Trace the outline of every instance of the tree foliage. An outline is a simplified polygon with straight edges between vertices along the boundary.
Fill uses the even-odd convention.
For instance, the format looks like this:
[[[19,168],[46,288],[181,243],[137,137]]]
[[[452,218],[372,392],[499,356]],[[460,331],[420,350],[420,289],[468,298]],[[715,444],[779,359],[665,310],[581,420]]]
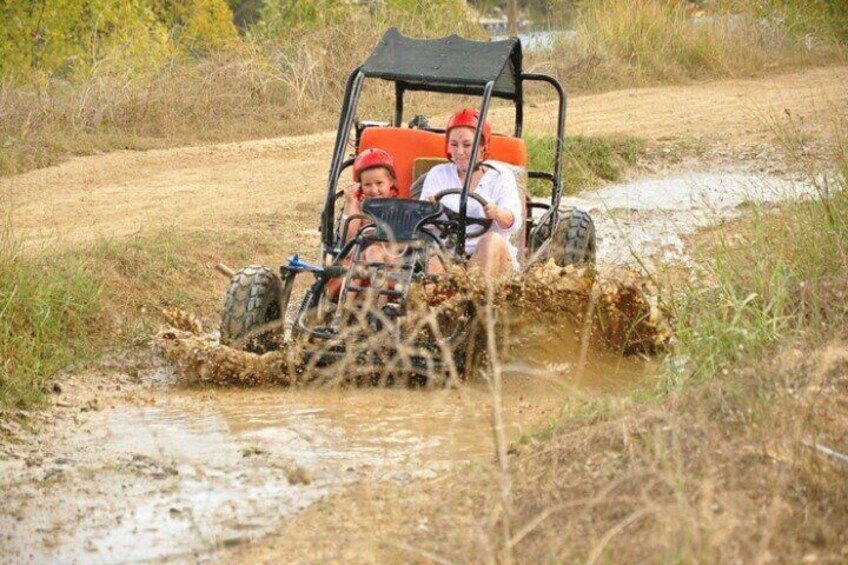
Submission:
[[[200,52],[219,47],[237,38],[231,10],[224,0],[34,0],[23,2],[16,0],[0,0],[0,74],[66,76],[85,71],[100,63],[118,60],[135,65],[181,51]]]
[[[260,12],[260,19],[251,30],[253,34],[269,39],[290,37],[301,32],[325,27],[329,25],[336,25],[344,21],[350,14],[351,7],[346,3],[339,2],[335,0],[265,0]]]

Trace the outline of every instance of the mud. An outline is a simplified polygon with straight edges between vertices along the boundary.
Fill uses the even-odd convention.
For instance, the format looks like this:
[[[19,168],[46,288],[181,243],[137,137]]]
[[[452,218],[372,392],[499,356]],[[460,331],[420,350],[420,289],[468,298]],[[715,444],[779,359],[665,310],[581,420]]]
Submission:
[[[515,277],[498,281],[489,279],[474,270],[453,268],[435,288],[419,289],[410,298],[409,312],[402,322],[403,329],[411,328],[401,340],[390,327],[374,332],[364,344],[346,338],[347,357],[326,370],[308,363],[304,352],[310,344],[278,337],[278,350],[258,355],[220,344],[214,331],[205,331],[196,316],[176,309],[162,312],[171,325],[157,332],[156,343],[164,357],[172,362],[183,384],[250,386],[274,384],[284,386],[348,385],[357,370],[374,375],[380,384],[399,382],[396,369],[403,366],[403,357],[415,347],[414,342],[425,332],[437,337],[449,334],[450,329],[430,329],[446,318],[451,323],[466,310],[462,305],[469,302],[474,305],[481,333],[473,347],[487,351],[489,363],[532,353],[535,342],[557,344],[552,350],[563,351],[571,361],[583,363],[589,347],[621,355],[638,353],[655,354],[667,344],[670,336],[668,321],[657,306],[657,298],[635,272],[622,270],[601,275],[591,266],[561,268],[551,261],[532,265]],[[382,367],[360,367],[359,353],[390,345],[396,352]],[[424,376],[429,385],[456,382],[459,376],[451,365],[448,373],[413,374],[419,383]],[[487,347],[486,333],[495,332],[496,350]],[[363,321],[352,330],[371,332]],[[474,371],[487,370],[487,363],[481,363]],[[442,344],[442,355],[451,355],[450,351]]]
[[[93,403],[85,398],[97,389],[65,394],[68,425],[51,426],[39,432],[41,446],[4,461],[4,510],[0,515],[3,551],[0,562],[98,562],[109,563],[208,560],[220,551],[267,535],[282,521],[341,487],[389,481],[401,484],[438,476],[468,462],[489,460],[494,450],[491,430],[492,396],[484,381],[452,389],[356,388],[284,389],[279,387],[243,389],[175,388],[166,374],[144,376],[143,381],[164,380],[143,402],[129,403],[104,399]],[[560,364],[529,374],[525,366],[508,364],[503,398],[510,441],[554,421],[570,396],[587,394],[568,381],[575,367]],[[629,383],[646,373],[643,363],[617,363],[612,356],[592,362],[581,383],[609,387],[612,379]],[[81,409],[95,403],[98,409]]]
[[[750,206],[765,205],[808,197],[814,194],[813,187],[802,181],[760,172],[743,171],[738,164],[734,170],[709,173],[687,172],[643,179],[590,190],[568,200],[568,204],[587,210],[594,220],[598,244],[598,262],[605,265],[630,266],[655,272],[670,263],[690,267],[694,264],[685,247],[685,238],[699,230],[739,216]]]

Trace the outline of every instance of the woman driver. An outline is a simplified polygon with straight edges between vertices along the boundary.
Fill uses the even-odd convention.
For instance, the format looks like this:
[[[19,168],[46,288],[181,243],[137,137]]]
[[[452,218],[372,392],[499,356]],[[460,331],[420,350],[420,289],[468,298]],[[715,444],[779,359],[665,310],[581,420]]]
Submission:
[[[486,160],[491,136],[491,128],[487,121],[483,123],[481,145],[476,164],[470,162],[472,145],[476,128],[479,122],[479,112],[472,108],[465,108],[452,115],[447,123],[445,135],[445,152],[450,162],[436,166],[426,175],[420,199],[433,199],[434,195],[445,189],[462,187],[467,175],[471,174],[470,191],[484,198],[489,203],[484,207],[470,197],[467,203],[467,213],[468,217],[485,218],[492,220],[491,226],[482,236],[466,239],[465,251],[470,264],[478,266],[488,275],[499,276],[510,274],[518,268],[517,249],[509,240],[509,236],[522,227],[522,205],[514,174],[507,166],[499,162]],[[448,195],[440,200],[443,205],[455,211],[459,211],[460,195]],[[470,225],[468,231],[478,230],[480,226]]]

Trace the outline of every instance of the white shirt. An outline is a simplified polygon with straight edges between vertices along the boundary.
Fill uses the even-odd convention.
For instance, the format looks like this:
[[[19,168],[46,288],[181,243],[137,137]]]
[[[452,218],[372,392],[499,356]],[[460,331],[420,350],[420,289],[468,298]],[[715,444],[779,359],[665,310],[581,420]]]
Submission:
[[[523,228],[523,208],[514,174],[508,166],[500,162],[488,160],[482,163],[484,173],[477,186],[472,188],[473,192],[501,208],[508,210],[513,214],[514,220],[509,228],[501,228],[495,220],[490,229],[503,236],[507,244],[513,263],[514,268],[518,269],[517,249],[508,236]],[[446,163],[433,167],[428,173],[424,182],[420,199],[427,200],[432,195],[449,188],[461,188],[463,184],[459,177],[458,170],[454,163]],[[482,206],[475,200],[468,198],[467,213],[469,217],[485,218]],[[441,199],[441,203],[447,208],[458,212],[460,205],[460,195],[450,195]],[[465,247],[466,254],[471,255],[476,249],[480,237],[466,239]],[[478,225],[468,225],[465,232],[480,230]]]

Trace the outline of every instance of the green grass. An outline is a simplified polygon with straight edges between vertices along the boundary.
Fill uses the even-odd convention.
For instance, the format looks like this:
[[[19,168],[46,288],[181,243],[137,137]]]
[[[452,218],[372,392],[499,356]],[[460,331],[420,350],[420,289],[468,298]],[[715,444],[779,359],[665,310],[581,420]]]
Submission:
[[[102,312],[100,301],[103,288],[103,280],[82,257],[32,258],[21,255],[19,247],[7,226],[0,234],[0,405],[28,406],[42,399],[45,382],[59,371],[74,362],[89,359],[94,351],[91,342],[92,327],[96,326]]]
[[[201,315],[209,325],[216,325],[227,281],[211,268],[220,260],[237,268],[247,262],[266,261],[270,264],[283,253],[273,248],[273,235],[263,233],[249,234],[201,232],[187,234],[169,230],[130,240],[101,240],[87,247],[61,251],[24,252],[14,237],[7,221],[0,235],[0,406],[30,407],[43,401],[45,384],[64,370],[82,367],[111,350],[130,351],[149,348],[152,337],[162,320],[159,314],[163,308],[180,308]]]
[[[645,151],[645,141],[631,137],[600,137],[577,135],[567,136],[564,143],[562,180],[565,193],[571,193],[600,184],[619,181],[628,167],[634,166]],[[528,150],[528,170],[553,171],[553,158],[556,141],[556,136],[530,136],[526,139]],[[550,182],[534,180],[529,183],[529,192],[535,196],[545,196],[550,194]]]

